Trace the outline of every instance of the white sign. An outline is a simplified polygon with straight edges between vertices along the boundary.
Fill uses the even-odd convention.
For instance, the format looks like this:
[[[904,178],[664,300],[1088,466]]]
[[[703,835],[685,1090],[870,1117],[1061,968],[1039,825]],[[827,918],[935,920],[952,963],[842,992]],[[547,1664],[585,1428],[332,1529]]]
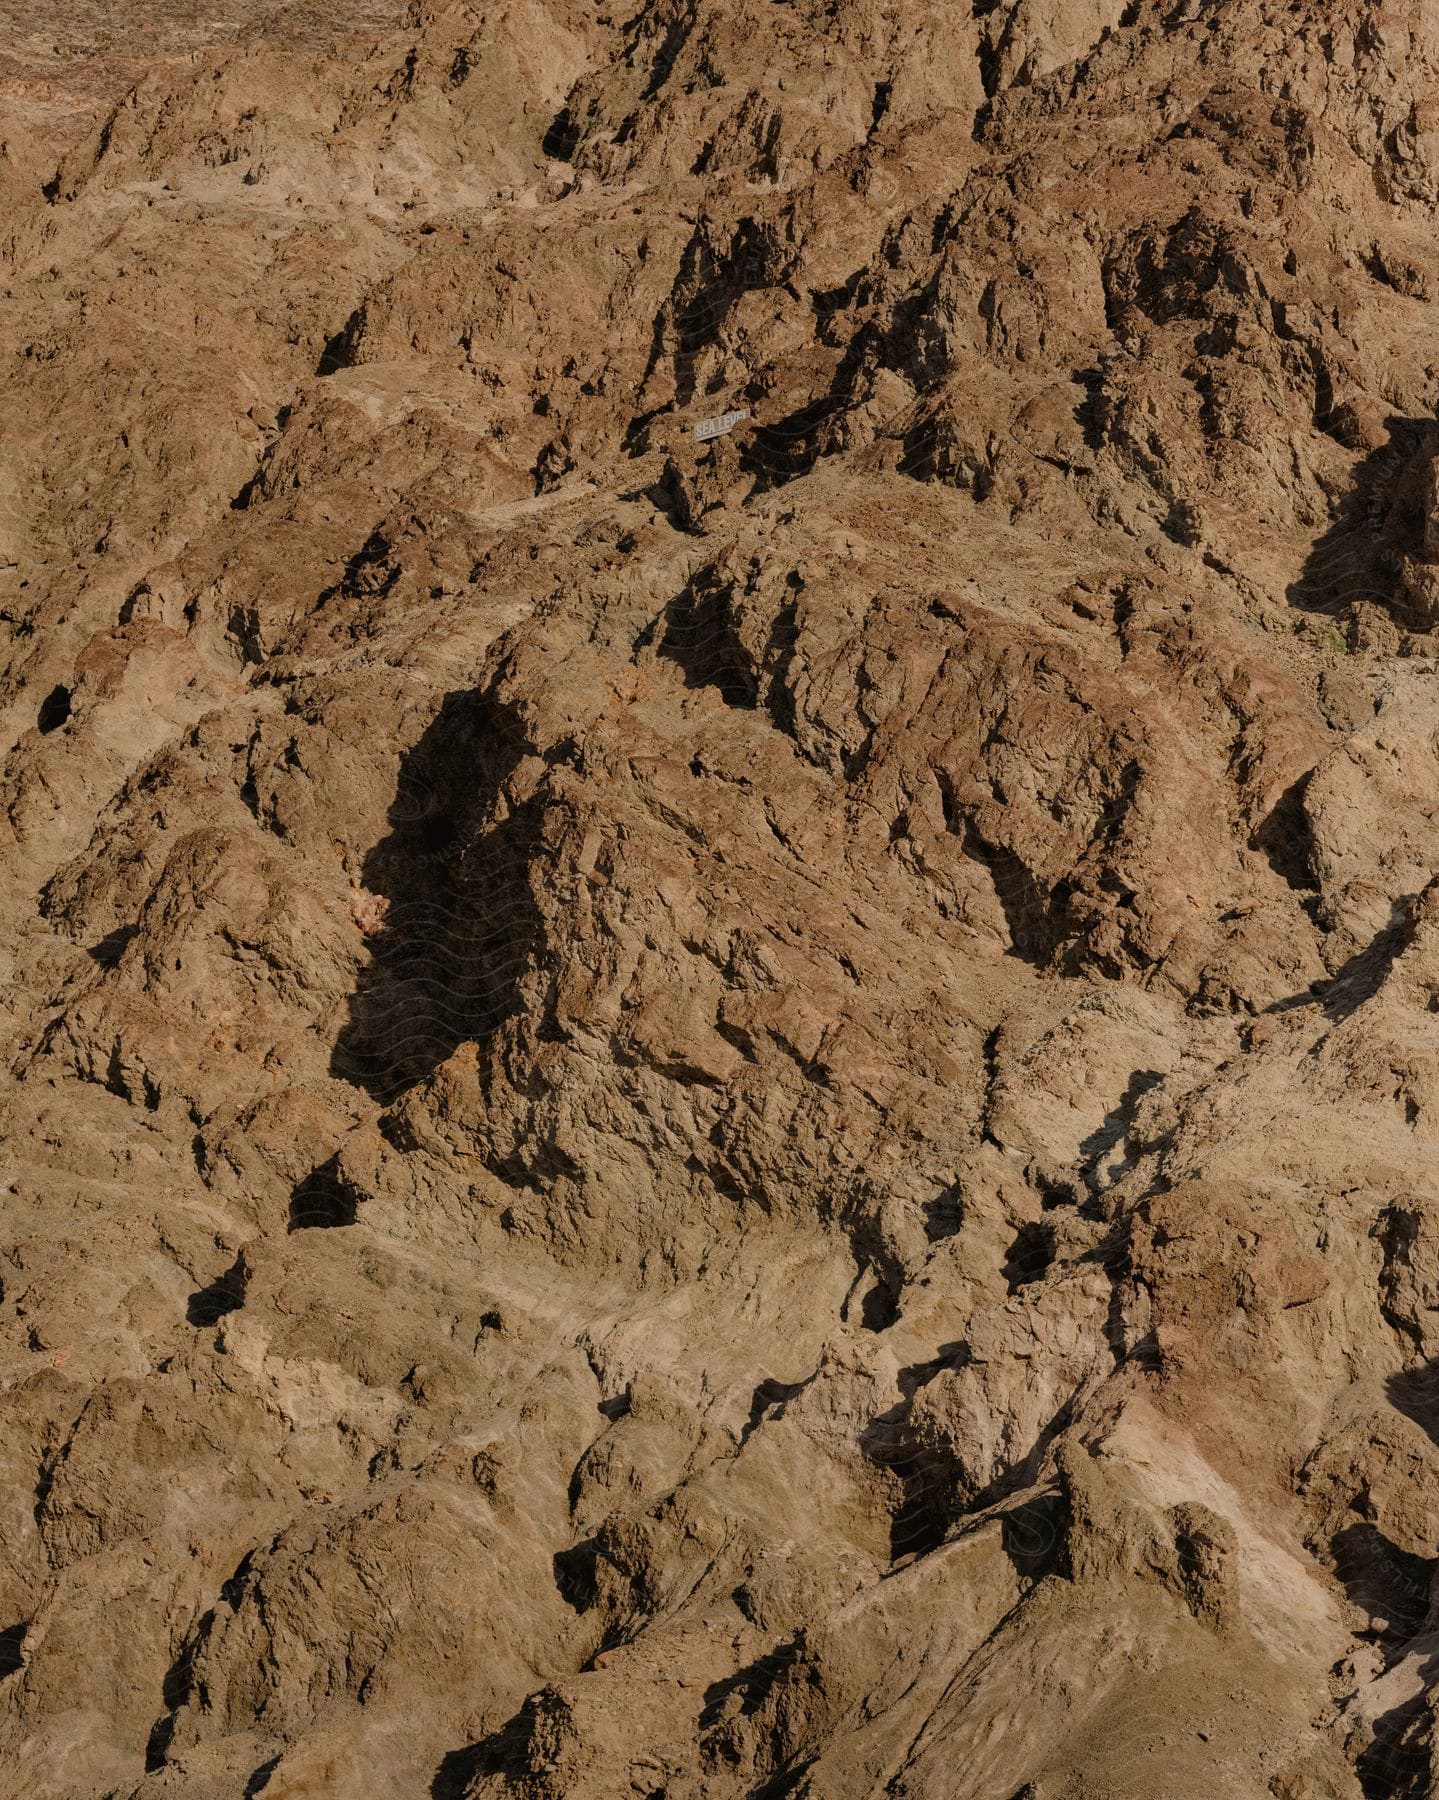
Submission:
[[[697,440],[702,442],[728,434],[737,424],[749,417],[749,409],[737,409],[698,423],[694,428],[694,434]]]

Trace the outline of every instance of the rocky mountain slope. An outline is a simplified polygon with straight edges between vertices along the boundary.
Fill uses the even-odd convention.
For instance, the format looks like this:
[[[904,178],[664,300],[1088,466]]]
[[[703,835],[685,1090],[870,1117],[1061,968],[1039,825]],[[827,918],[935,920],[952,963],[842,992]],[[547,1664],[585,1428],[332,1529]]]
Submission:
[[[0,1077],[0,1790],[15,1797],[804,1800],[1431,1800],[1439,1791],[1439,1188],[1439,24],[1418,0],[976,0],[973,9],[854,0],[449,0],[349,9],[134,5],[55,14],[7,0],[0,122],[4,1075]],[[730,409],[748,416],[708,443],[693,426]]]

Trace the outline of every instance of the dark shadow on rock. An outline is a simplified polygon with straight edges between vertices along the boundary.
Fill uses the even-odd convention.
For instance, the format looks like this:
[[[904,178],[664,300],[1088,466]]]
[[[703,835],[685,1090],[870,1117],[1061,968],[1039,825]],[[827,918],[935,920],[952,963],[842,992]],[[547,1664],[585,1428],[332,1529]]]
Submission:
[[[912,1427],[911,1406],[915,1394],[944,1369],[961,1367],[970,1353],[964,1342],[943,1345],[937,1357],[926,1363],[909,1366],[898,1375],[903,1400],[875,1417],[859,1436],[860,1448],[874,1465],[889,1472],[898,1481],[897,1500],[891,1511],[890,1552],[893,1562],[912,1555],[924,1555],[939,1545],[963,1508],[963,1499],[950,1458],[937,1445],[922,1442]]]
[[[1011,944],[1007,953],[1040,969],[1047,968],[1064,938],[1066,919],[1071,896],[1071,884],[1063,878],[1048,890],[1036,879],[1023,859],[1007,846],[985,840],[972,819],[966,816],[960,826],[964,854],[987,869],[1008,928]]]
[[[682,473],[673,460],[668,458],[659,477],[645,488],[633,490],[621,497],[628,500],[646,499],[663,515],[674,530],[700,536],[700,528],[694,517],[690,493]]]
[[[1025,1581],[1037,1581],[1058,1568],[1066,1545],[1068,1514],[1063,1495],[1046,1491],[1009,1508],[1001,1516],[1002,1547],[1016,1573]]]
[[[430,1786],[430,1800],[464,1800],[473,1785],[485,1777],[505,1775],[520,1777],[533,1772],[530,1754],[543,1695],[531,1695],[509,1721],[473,1744],[451,1751],[444,1756]]]
[[[664,36],[653,59],[642,98],[647,101],[654,99],[667,81],[677,59],[695,26],[699,9],[696,0],[687,0],[687,3],[673,10],[667,22]]]
[[[66,724],[71,716],[72,704],[72,692],[70,688],[62,684],[54,687],[42,701],[37,713],[37,727],[41,734],[48,735]]]
[[[551,1562],[556,1590],[568,1606],[577,1613],[585,1613],[596,1603],[598,1592],[596,1565],[603,1552],[599,1539],[591,1536],[568,1548],[555,1553]]]
[[[152,1727],[147,1740],[144,1765],[147,1773],[152,1773],[164,1767],[176,1725],[176,1715],[189,1699],[193,1682],[195,1663],[209,1636],[215,1622],[215,1610],[211,1608],[205,1612],[184,1642],[163,1678],[161,1696],[163,1711]]]
[[[786,596],[774,610],[765,639],[749,648],[741,637],[741,609],[745,603],[733,580],[712,563],[695,571],[679,594],[671,601],[653,627],[658,654],[682,670],[686,688],[712,688],[729,707],[746,712],[763,707],[778,730],[794,735],[793,702],[786,682],[798,645],[797,607],[794,596],[801,582],[796,572],[786,577]]]
[[[1404,610],[1398,575],[1399,560],[1421,550],[1424,530],[1421,484],[1426,454],[1439,445],[1439,430],[1432,421],[1393,416],[1385,420],[1387,444],[1369,453],[1355,469],[1351,485],[1327,530],[1315,541],[1298,578],[1287,591],[1290,604],[1306,612],[1327,615],[1337,623],[1347,622],[1353,604],[1367,599],[1398,615]],[[1320,426],[1345,442],[1347,436],[1342,410]]]
[[[1426,1800],[1431,1792],[1433,1712],[1426,1692],[1405,1699],[1374,1720],[1372,1742],[1356,1759],[1355,1769],[1365,1800]],[[1439,1678],[1439,1654],[1427,1656],[1418,1675],[1426,1690]]]
[[[749,1800],[784,1800],[798,1792],[817,1759],[813,1754],[804,1758],[790,1768],[773,1776],[751,1791]]]
[[[230,1267],[205,1286],[188,1296],[186,1319],[191,1325],[204,1328],[213,1326],[223,1317],[243,1306],[250,1276],[250,1272],[242,1252]]]
[[[811,471],[818,461],[845,448],[847,441],[843,417],[871,390],[875,373],[885,362],[885,343],[878,329],[865,327],[856,333],[837,365],[827,391],[805,402],[780,419],[767,424],[757,424],[742,451],[741,466],[754,477],[756,493],[767,492]]]
[[[929,1241],[936,1242],[956,1235],[962,1229],[964,1218],[962,1185],[957,1181],[947,1186],[931,1199],[923,1203],[921,1209],[924,1215],[926,1236]]]
[[[289,1230],[343,1228],[357,1223],[360,1197],[343,1178],[337,1153],[296,1184],[292,1192],[289,1210]]]
[[[712,564],[693,575],[665,609],[665,630],[659,639],[659,655],[683,670],[685,688],[714,688],[726,705],[752,712],[758,701],[758,682],[752,659],[735,633],[728,580]]]
[[[464,1800],[473,1783],[483,1777],[505,1773],[507,1763],[503,1741],[509,1726],[476,1744],[449,1752],[443,1758],[431,1783],[430,1792],[431,1800]]]
[[[354,350],[363,321],[363,309],[357,309],[346,321],[344,325],[326,341],[315,371],[318,377],[324,377],[353,366]]]
[[[815,1378],[811,1375],[798,1382],[786,1383],[773,1378],[763,1379],[752,1392],[749,1416],[741,1431],[738,1448],[742,1448],[754,1432],[767,1417],[781,1418],[789,1401],[798,1396]]]
[[[1411,896],[1392,901],[1389,921],[1364,948],[1346,961],[1333,976],[1324,992],[1323,1007],[1325,1016],[1337,1023],[1348,1017],[1376,993],[1409,940]]]
[[[582,127],[573,117],[570,107],[567,103],[555,116],[548,127],[542,142],[542,152],[547,159],[567,163],[571,160],[582,136]]]
[[[426,1077],[462,1043],[485,1039],[512,1014],[539,935],[539,916],[530,885],[530,864],[540,833],[542,802],[506,808],[499,796],[526,749],[517,719],[486,692],[451,693],[405,760],[389,815],[390,833],[366,856],[361,880],[383,909],[369,937],[371,960],[349,1002],[349,1015],[332,1055],[331,1072],[385,1103]]]
[[[1002,1270],[1010,1295],[1016,1293],[1021,1287],[1042,1279],[1052,1265],[1056,1253],[1057,1233],[1052,1220],[1040,1220],[1022,1225],[1008,1248]]]
[[[401,573],[400,564],[394,560],[394,547],[381,528],[372,531],[360,548],[348,559],[341,580],[318,597],[322,605],[338,595],[354,598],[362,596],[372,601],[383,598],[393,588]]]
[[[1335,1571],[1350,1600],[1376,1618],[1387,1621],[1382,1635],[1399,1643],[1413,1637],[1423,1627],[1429,1610],[1429,1589],[1439,1562],[1404,1551],[1371,1523],[1358,1521],[1338,1532],[1332,1544]]]
[[[686,408],[695,398],[699,355],[717,336],[733,304],[745,293],[780,284],[788,275],[793,253],[775,228],[754,216],[740,217],[725,242],[708,221],[701,221],[683,253],[671,296],[663,308],[651,356],[651,370],[662,345],[673,355],[676,404]]]
[[[1311,867],[1312,837],[1303,805],[1305,791],[1313,773],[1312,768],[1288,787],[1251,836],[1250,846],[1265,856],[1272,869],[1296,892],[1317,892]]]
[[[136,924],[126,924],[117,927],[87,949],[87,953],[103,970],[117,966],[125,949],[138,930]]]
[[[266,1790],[271,1777],[279,1767],[282,1758],[278,1755],[271,1758],[254,1770],[248,1780],[244,1791],[243,1800],[254,1800]]]
[[[900,1285],[898,1277],[881,1274],[865,1293],[860,1306],[860,1322],[864,1330],[880,1334],[889,1329],[898,1319],[900,1311]]]
[[[1316,982],[1307,990],[1282,997],[1264,1009],[1269,1013],[1284,1013],[1303,1006],[1318,1006],[1327,1020],[1339,1024],[1375,995],[1409,941],[1411,895],[1392,901],[1389,921],[1366,946],[1347,959],[1329,980]]]
[[[706,1688],[699,1723],[701,1732],[713,1731],[727,1710],[726,1703],[732,1695],[738,1697],[740,1718],[748,1718],[757,1712],[774,1688],[801,1660],[805,1647],[802,1635],[786,1641],[730,1676],[713,1682]]]
[[[1099,1127],[1082,1141],[1079,1148],[1086,1172],[1086,1184],[1093,1187],[1097,1164],[1123,1142],[1133,1125],[1142,1099],[1165,1080],[1163,1072],[1151,1069],[1139,1069],[1132,1072],[1125,1089],[1118,1102],[1105,1116]]]
[[[1439,1445],[1439,1364],[1430,1362],[1418,1369],[1399,1373],[1389,1377],[1386,1383],[1387,1398],[1395,1408],[1420,1426],[1435,1443]]]

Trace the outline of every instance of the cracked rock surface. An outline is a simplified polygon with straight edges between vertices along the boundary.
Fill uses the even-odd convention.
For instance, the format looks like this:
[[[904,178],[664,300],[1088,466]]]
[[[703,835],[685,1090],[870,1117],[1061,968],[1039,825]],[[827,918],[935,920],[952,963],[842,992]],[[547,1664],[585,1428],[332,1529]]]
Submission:
[[[1434,1800],[1439,1777],[1439,635],[1439,26],[1422,0],[834,0],[420,0],[349,7],[0,4],[0,475],[0,1792],[29,1800],[781,1800]]]

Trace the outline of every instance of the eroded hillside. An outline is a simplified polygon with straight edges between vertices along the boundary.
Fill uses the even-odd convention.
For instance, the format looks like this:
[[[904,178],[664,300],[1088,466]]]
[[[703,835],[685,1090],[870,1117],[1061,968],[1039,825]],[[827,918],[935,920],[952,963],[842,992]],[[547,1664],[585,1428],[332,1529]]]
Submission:
[[[0,158],[5,473],[0,549],[4,798],[0,1243],[0,1790],[38,1800],[434,1795],[439,1800],[1164,1800],[1430,1798],[1439,1561],[1439,1031],[1439,27],[1419,1],[904,0],[667,0],[309,8],[78,8],[64,21],[8,0]],[[692,428],[730,409],[749,416],[708,444]]]

